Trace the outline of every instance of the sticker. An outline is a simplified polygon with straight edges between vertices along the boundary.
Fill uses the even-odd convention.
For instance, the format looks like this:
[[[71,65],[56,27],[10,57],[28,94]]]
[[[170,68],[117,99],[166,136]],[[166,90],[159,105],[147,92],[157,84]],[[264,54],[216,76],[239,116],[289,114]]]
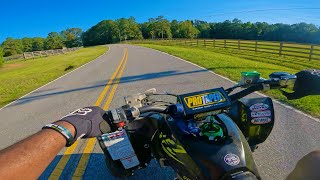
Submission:
[[[82,108],[78,109],[74,111],[63,117],[61,118],[63,118],[73,115],[80,115],[84,116],[88,114],[90,112],[92,112],[92,109],[88,108]]]
[[[186,104],[188,108],[192,108],[201,107],[208,105],[215,104],[226,101],[225,97],[218,91],[216,91],[214,92],[207,93],[191,96],[189,96],[184,98],[185,104]]]
[[[255,118],[256,117],[266,117],[267,115],[267,117],[270,116],[271,116],[271,111],[269,110],[265,111],[261,111],[251,112],[251,117]]]
[[[140,163],[136,155],[133,156],[129,157],[128,157],[120,160],[124,168],[127,169],[134,167],[140,164]]]
[[[259,118],[255,118],[251,120],[251,123],[256,124],[265,124],[271,122],[271,118],[269,117],[261,117]]]
[[[231,166],[235,166],[239,164],[240,160],[240,159],[237,155],[233,154],[227,154],[224,158],[225,163]]]
[[[253,111],[263,111],[268,109],[269,107],[269,105],[262,103],[258,103],[256,104],[255,104],[251,106],[250,105],[250,110]]]
[[[222,110],[214,110],[216,111],[204,112],[206,113],[201,113],[194,115],[194,119],[199,120],[201,120],[203,118],[207,118],[205,117],[215,115],[221,113]]]
[[[101,137],[101,138],[103,141],[104,146],[106,147],[109,153],[113,160],[116,160],[124,158],[129,157],[135,154],[134,150],[127,135],[125,130],[121,130],[121,131],[112,132],[112,133],[103,134]]]

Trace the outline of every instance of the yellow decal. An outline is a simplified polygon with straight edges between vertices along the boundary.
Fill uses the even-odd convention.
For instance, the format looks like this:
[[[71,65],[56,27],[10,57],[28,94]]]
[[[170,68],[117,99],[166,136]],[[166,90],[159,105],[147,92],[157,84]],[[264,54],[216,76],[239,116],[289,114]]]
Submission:
[[[184,99],[185,103],[188,107],[189,108],[194,108],[203,106],[207,105],[216,104],[221,102],[225,102],[226,100],[224,96],[218,91],[216,91],[214,92],[206,93],[192,96],[186,97]]]
[[[169,138],[166,138],[166,135],[161,132],[159,136],[159,137],[161,140],[161,144],[162,148],[165,152],[165,153],[178,162],[182,164],[185,164],[179,160],[176,156],[177,153],[184,154],[186,154],[186,152],[184,148],[180,145],[176,144],[174,141]]]

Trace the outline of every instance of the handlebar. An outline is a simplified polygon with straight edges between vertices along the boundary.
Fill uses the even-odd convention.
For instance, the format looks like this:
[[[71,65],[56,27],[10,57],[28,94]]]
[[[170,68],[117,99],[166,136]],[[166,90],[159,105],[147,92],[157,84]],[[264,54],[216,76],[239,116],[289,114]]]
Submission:
[[[261,81],[255,84],[252,84],[247,88],[241,91],[234,94],[230,95],[229,96],[232,102],[234,102],[241,98],[246,96],[256,91],[267,90],[272,89],[276,89],[284,87],[288,86],[286,85],[288,84],[283,84],[281,79],[277,78],[272,78],[270,79]],[[241,85],[243,86],[239,86],[237,87],[248,86],[246,85]]]
[[[129,105],[127,105],[120,108],[118,108],[114,110],[107,111],[106,114],[109,117],[110,123],[116,123],[114,124],[120,123],[124,121],[130,121],[134,120],[142,114],[144,113],[151,112],[155,112],[167,114],[176,114],[174,113],[178,112],[178,108],[177,105],[162,106],[155,106],[151,105],[139,107],[140,108],[134,107],[129,107]],[[230,90],[228,94],[234,89],[238,87],[247,87],[247,88],[239,92],[229,95],[231,102],[233,103],[240,99],[241,98],[246,96],[256,91],[264,90],[275,89],[286,87],[288,86],[290,82],[290,81],[295,78],[290,76],[283,77],[280,76],[276,77],[271,77],[270,79],[266,80],[261,80],[253,84],[239,84],[231,88],[227,89],[227,91]],[[179,110],[180,113],[180,108]]]
[[[138,108],[138,109],[140,113],[155,112],[164,113],[167,109],[167,107],[163,107],[151,106],[144,106],[140,108]]]
[[[232,103],[233,102],[234,102],[241,98],[246,96],[256,91],[258,91],[263,90],[263,86],[262,84],[259,84],[251,86],[250,87],[234,94],[230,95],[229,97]]]

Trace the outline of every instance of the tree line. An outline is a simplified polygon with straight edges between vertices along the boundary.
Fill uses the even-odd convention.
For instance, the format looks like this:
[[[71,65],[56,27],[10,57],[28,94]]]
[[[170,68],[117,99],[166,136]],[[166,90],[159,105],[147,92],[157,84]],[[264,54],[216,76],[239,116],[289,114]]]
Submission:
[[[80,28],[69,28],[59,33],[55,32],[50,32],[47,36],[46,38],[37,37],[33,38],[28,38],[28,37],[20,39],[7,38],[1,45],[3,56],[9,56],[26,52],[38,51],[54,49],[60,49],[64,47],[69,47],[67,48],[83,46],[82,45],[82,38],[81,36],[83,32]]]
[[[103,20],[90,28],[84,32],[79,28],[70,28],[59,33],[55,32],[50,32],[46,38],[29,38],[17,39],[7,38],[2,44],[4,56],[18,54],[24,52],[51,49],[56,49],[64,47],[87,46],[99,45],[111,43],[115,43],[120,41],[136,39],[174,38],[205,38],[228,39],[264,40],[269,41],[283,41],[301,43],[305,43],[320,44],[320,28],[314,24],[300,23],[290,25],[281,23],[273,24],[269,24],[265,22],[258,22],[254,23],[248,22],[243,22],[239,19],[229,20],[222,22],[209,22],[198,20],[188,20],[182,21],[174,20],[170,21],[161,16],[154,18],[150,18],[147,22],[137,23],[134,17],[117,19],[118,20]]]
[[[225,22],[209,22],[198,20],[188,20],[182,21],[174,20],[170,21],[161,16],[154,18],[150,18],[147,22],[137,23],[133,17],[128,19],[122,18],[114,21],[112,20],[105,20],[100,22],[83,33],[83,45],[88,46],[102,44],[113,43],[125,40],[138,39],[173,38],[205,38],[228,39],[260,40],[271,41],[282,41],[300,43],[320,44],[320,28],[314,24],[300,23],[290,25],[281,23],[271,24],[264,22],[255,22],[257,23],[245,22],[245,23],[238,19],[223,21]]]

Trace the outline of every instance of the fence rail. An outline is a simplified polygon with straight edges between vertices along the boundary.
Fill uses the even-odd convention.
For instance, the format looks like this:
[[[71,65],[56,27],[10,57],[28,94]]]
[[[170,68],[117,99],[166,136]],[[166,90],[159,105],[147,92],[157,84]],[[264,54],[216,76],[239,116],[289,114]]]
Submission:
[[[248,51],[268,53],[273,54],[277,54],[280,56],[285,56],[301,58],[311,61],[312,60],[320,60],[320,45],[308,44],[302,44],[285,42],[263,41],[242,40],[222,39],[151,39],[153,40],[147,39],[149,40],[133,40],[133,42],[156,43],[164,44],[169,45],[195,46],[203,47],[226,48],[241,50]]]
[[[9,61],[9,60],[22,59],[26,59],[44,57],[55,55],[62,54],[69,52],[71,52],[79,49],[82,47],[76,47],[72,48],[58,49],[53,50],[37,51],[29,52],[25,52],[22,54],[15,55],[6,57],[4,57],[4,60]]]

